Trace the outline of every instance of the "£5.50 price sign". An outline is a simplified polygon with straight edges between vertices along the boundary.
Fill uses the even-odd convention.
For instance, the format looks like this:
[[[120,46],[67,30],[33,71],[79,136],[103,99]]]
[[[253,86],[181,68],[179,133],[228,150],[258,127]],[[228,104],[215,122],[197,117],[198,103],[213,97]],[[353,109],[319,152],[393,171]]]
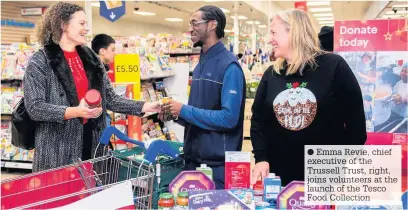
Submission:
[[[114,64],[115,78],[115,83],[122,83],[133,84],[133,99],[140,99],[140,88],[141,84],[140,79],[140,58],[138,54],[119,54],[115,56]]]
[[[138,54],[120,54],[115,56],[114,66],[115,70],[115,82],[120,83],[127,82],[125,83],[135,82],[139,82],[140,85],[140,59]]]

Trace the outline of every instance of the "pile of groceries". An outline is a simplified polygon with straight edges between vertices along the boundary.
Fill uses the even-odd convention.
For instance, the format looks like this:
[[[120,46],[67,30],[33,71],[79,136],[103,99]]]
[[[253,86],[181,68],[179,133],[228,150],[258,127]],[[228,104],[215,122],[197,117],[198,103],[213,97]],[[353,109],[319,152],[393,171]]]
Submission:
[[[283,188],[280,177],[272,173],[251,187],[251,154],[247,152],[225,152],[225,189],[216,190],[213,180],[213,172],[211,168],[204,164],[194,170],[184,171],[183,144],[178,142],[159,139],[155,139],[142,142],[132,139],[113,126],[109,126],[104,131],[100,139],[97,152],[103,151],[103,155],[93,159],[84,161],[76,160],[70,165],[45,171],[30,174],[13,179],[3,180],[1,184],[1,209],[8,209],[152,209],[166,209],[170,210],[187,209],[202,210],[285,209],[379,209],[368,207],[355,208],[350,206],[344,208],[329,206],[305,205],[305,182],[293,181]],[[113,135],[125,142],[135,144],[135,147],[121,150],[111,150],[108,146]],[[100,106],[100,100],[96,97],[90,97],[86,102],[89,107]],[[170,112],[167,108],[161,112],[166,120],[172,120]],[[407,191],[402,195],[402,203],[406,205],[398,209],[407,209]],[[168,104],[170,99],[164,99],[163,105]]]

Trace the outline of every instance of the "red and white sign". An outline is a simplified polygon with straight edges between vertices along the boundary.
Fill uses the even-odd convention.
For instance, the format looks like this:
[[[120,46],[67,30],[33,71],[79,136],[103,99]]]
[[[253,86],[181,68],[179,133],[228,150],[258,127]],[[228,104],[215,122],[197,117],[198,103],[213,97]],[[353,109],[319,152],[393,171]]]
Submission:
[[[44,14],[46,9],[46,7],[37,7],[33,8],[21,8],[21,15],[24,16],[40,16]]]
[[[301,1],[299,2],[295,2],[294,5],[296,9],[299,9],[304,11],[307,12],[307,2],[305,1]]]
[[[334,51],[399,51],[408,51],[407,32],[408,28],[407,21],[403,19],[389,19],[387,20],[379,20],[357,21],[336,21],[334,28]]]

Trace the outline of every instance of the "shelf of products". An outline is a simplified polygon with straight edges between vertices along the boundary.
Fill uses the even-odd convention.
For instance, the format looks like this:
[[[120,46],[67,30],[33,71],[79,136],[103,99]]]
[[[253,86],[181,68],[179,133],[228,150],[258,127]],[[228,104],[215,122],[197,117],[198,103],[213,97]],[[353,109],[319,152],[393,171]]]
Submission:
[[[22,81],[28,60],[38,47],[36,46],[29,46],[24,43],[16,43],[18,44],[6,45],[2,45],[1,48],[2,51],[1,56],[1,92],[2,96],[1,101],[1,144],[0,149],[1,163],[1,167],[9,168],[28,169],[32,169],[32,162],[34,154],[34,150],[27,151],[13,146],[11,142],[12,133],[11,130],[11,114],[14,107],[23,96]]]

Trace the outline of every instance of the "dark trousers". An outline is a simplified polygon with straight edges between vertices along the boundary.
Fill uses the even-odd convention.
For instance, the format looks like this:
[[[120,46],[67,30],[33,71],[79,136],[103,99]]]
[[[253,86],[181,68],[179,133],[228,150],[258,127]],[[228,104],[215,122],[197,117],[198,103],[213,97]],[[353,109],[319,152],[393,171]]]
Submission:
[[[91,159],[93,155],[91,154],[92,152],[92,124],[89,120],[87,123],[83,125],[83,142],[82,155],[82,159],[83,161]]]
[[[216,187],[217,190],[224,189],[225,177],[225,166],[207,166],[210,167],[212,169],[213,173],[213,182],[215,183]],[[197,167],[200,167],[200,164],[198,163],[191,162],[186,160],[185,165],[185,170],[196,170]]]

